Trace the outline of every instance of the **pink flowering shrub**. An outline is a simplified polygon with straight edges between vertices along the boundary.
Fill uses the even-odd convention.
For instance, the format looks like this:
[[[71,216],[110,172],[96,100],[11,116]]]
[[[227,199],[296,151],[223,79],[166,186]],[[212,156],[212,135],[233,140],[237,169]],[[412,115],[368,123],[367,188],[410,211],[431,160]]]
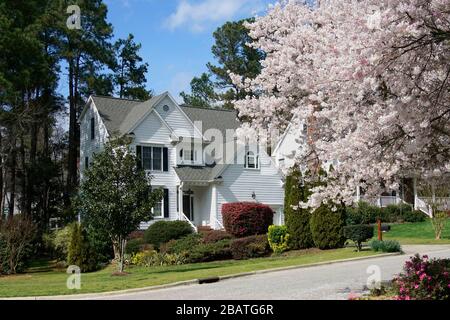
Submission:
[[[404,273],[400,274],[393,282],[395,290],[397,294],[396,298],[399,300],[446,300],[450,299],[450,280],[449,276],[450,266],[450,259],[429,259],[427,255],[421,256],[417,254],[406,262],[404,268]]]

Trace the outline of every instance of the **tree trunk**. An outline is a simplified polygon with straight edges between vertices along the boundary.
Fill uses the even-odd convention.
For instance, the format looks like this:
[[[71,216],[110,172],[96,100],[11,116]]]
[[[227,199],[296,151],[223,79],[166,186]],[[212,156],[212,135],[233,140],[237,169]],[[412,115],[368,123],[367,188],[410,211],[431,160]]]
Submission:
[[[11,173],[11,180],[10,191],[9,204],[9,208],[8,217],[12,219],[14,212],[15,197],[16,179],[16,141],[14,137],[12,142],[11,159],[11,169],[10,167]]]
[[[21,194],[20,203],[21,211],[22,211],[29,217],[31,213],[31,212],[27,211],[27,209],[26,205],[28,201],[27,196],[28,196],[27,189],[27,169],[25,155],[25,145],[24,147],[25,142],[24,140],[23,133],[21,133],[20,136],[20,149],[19,147],[20,153],[21,178],[20,181],[21,185],[20,196]]]
[[[2,156],[3,152],[2,143],[2,137],[1,128],[0,131],[0,223],[3,218],[3,214],[4,210],[3,211],[4,206],[4,202],[3,191],[4,190],[3,185],[4,182],[3,177],[4,171],[3,164],[3,160]]]

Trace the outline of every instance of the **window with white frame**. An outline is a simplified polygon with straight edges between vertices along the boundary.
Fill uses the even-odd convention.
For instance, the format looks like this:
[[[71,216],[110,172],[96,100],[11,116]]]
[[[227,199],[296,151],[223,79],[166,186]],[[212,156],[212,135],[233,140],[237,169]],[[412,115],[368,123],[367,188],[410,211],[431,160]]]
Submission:
[[[186,148],[181,149],[179,155],[180,155],[180,159],[184,162],[192,162],[197,161],[197,150],[195,150],[194,145],[195,144],[191,144],[191,148],[184,147]]]
[[[164,201],[164,197],[163,197],[157,202],[156,202],[152,209],[152,214],[154,218],[162,218],[163,216]]]
[[[247,169],[259,169],[259,156],[257,155],[252,151],[247,151],[245,155],[245,163],[244,167]]]

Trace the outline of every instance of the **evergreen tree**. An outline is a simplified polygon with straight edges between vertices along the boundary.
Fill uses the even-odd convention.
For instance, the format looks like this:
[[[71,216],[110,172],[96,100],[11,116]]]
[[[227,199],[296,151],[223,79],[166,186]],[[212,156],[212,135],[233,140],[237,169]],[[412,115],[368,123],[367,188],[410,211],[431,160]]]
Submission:
[[[306,183],[305,182],[299,169],[296,166],[286,178],[285,189],[285,202],[284,206],[285,214],[285,221],[289,235],[289,247],[293,249],[303,249],[313,247],[314,244],[310,228],[310,222],[311,212],[309,209],[301,208],[298,203],[306,201],[310,194],[309,189],[311,186]]]
[[[114,82],[118,87],[118,94],[120,98],[124,98],[140,100],[148,100],[151,96],[151,92],[146,89],[145,85],[147,81],[146,76],[148,69],[148,63],[142,63],[143,59],[139,55],[139,51],[141,48],[141,44],[134,42],[134,36],[130,33],[126,39],[120,39],[115,43],[114,48],[116,52],[117,60],[117,64],[115,67]]]
[[[137,167],[137,158],[129,149],[130,140],[122,137],[106,143],[103,151],[94,155],[93,162],[85,172],[85,176],[82,182],[77,200],[77,208],[81,211],[84,222],[89,228],[106,233],[115,249],[119,263],[119,273],[124,271],[124,253],[127,236],[138,228],[140,222],[151,220],[151,210],[154,205],[162,196],[161,189],[151,191],[150,182],[144,171]]]
[[[191,89],[191,94],[188,94],[182,91],[180,94],[183,99],[185,104],[192,106],[210,108],[214,106],[218,99],[218,95],[215,93],[214,84],[207,73],[203,73],[200,77],[194,77],[190,83]]]

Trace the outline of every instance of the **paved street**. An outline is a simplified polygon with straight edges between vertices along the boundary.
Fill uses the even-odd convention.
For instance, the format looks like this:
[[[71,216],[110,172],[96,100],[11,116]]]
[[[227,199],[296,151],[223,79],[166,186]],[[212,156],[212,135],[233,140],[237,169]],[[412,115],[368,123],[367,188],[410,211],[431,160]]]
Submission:
[[[164,300],[175,299],[185,300],[208,299],[242,300],[247,299],[347,299],[350,292],[361,292],[370,274],[366,273],[368,267],[372,265],[380,266],[382,280],[388,280],[401,271],[403,263],[414,253],[427,254],[431,257],[443,257],[450,258],[450,246],[404,246],[405,255],[370,259],[366,260],[340,263],[261,274],[225,280],[213,284],[192,285],[118,295],[98,295],[93,299],[160,299]]]

